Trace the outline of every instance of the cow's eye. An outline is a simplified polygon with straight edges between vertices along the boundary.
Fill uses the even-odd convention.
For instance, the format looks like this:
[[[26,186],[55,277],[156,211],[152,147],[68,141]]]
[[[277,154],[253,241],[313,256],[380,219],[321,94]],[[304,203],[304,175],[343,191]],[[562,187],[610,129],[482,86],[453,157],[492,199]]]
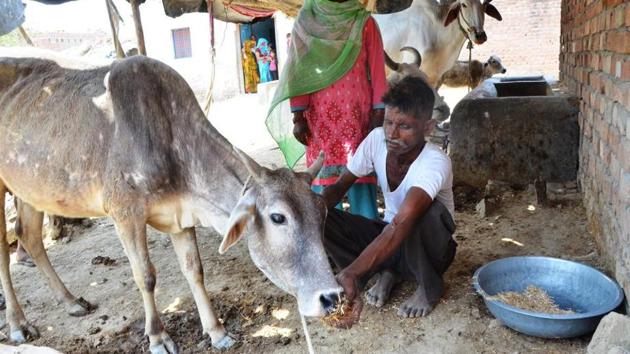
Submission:
[[[284,224],[286,221],[286,217],[282,214],[276,213],[272,213],[270,216],[271,219],[273,223],[278,224]]]
[[[464,3],[461,4],[463,8],[467,8],[467,5]]]

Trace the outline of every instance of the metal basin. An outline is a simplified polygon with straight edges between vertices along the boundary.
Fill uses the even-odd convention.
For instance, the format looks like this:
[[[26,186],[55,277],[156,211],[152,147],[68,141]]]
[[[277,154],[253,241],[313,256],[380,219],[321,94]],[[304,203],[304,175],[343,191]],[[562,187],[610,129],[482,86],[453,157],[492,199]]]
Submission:
[[[529,335],[546,338],[567,338],[583,335],[594,331],[602,317],[619,306],[624,298],[623,291],[616,282],[594,268],[575,262],[547,257],[510,257],[491,262],[479,268],[473,276],[473,285],[484,301],[491,313],[505,325],[515,330]],[[530,311],[511,306],[499,301],[489,300],[488,297],[507,291],[523,292],[528,285],[534,285],[546,291],[562,309],[572,309],[575,314],[550,314]]]

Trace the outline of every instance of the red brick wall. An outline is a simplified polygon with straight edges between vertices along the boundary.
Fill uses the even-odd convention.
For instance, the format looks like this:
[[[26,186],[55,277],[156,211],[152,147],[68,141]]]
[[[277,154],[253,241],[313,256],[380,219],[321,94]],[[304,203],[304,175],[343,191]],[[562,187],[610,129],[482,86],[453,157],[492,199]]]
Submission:
[[[490,55],[495,54],[499,56],[508,70],[507,75],[527,75],[542,74],[551,75],[557,78],[559,63],[558,59],[560,35],[561,0],[495,0],[491,3],[502,13],[503,21],[498,21],[486,15],[485,26],[488,37],[488,41],[482,45],[474,47],[472,57],[484,62]],[[468,60],[468,52],[465,46],[460,55],[460,60]]]
[[[626,294],[630,294],[630,2],[626,0],[562,0],[561,48],[560,63],[561,78],[571,91],[581,98],[580,124],[582,135],[580,147],[580,180],[591,228],[618,281],[624,286]]]

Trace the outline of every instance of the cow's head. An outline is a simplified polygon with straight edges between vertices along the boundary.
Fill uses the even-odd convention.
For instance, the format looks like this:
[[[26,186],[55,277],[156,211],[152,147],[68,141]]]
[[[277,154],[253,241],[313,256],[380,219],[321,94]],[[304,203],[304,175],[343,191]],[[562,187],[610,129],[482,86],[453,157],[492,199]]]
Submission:
[[[321,168],[323,161],[323,153],[306,173],[297,173],[285,168],[272,170],[262,167],[242,152],[238,152],[250,175],[241,193],[240,199],[231,214],[219,252],[224,253],[242,237],[246,236],[251,257],[256,266],[276,285],[297,298],[300,313],[306,316],[319,317],[324,316],[335,308],[340,296],[342,289],[336,282],[323,246],[323,230],[327,210],[323,198],[311,191],[310,184]]]
[[[498,56],[494,55],[491,55],[488,60],[484,63],[484,72],[491,76],[492,75],[500,73],[506,73],[506,69],[503,65],[501,60]]]
[[[457,0],[450,5],[444,21],[444,26],[447,26],[457,19],[460,26],[466,37],[476,44],[482,44],[487,40],[487,36],[484,30],[485,13],[501,22],[502,17],[498,10],[490,3],[492,0],[461,0]]]
[[[389,56],[387,52],[384,52],[386,66],[392,70],[388,77],[388,83],[391,85],[401,80],[407,76],[419,77],[428,83],[427,75],[421,70],[422,57],[418,50],[412,47],[402,47],[400,51],[408,51],[414,58],[412,63],[399,63],[395,61]],[[432,117],[436,121],[441,122],[447,119],[450,114],[450,109],[444,100],[444,97],[439,95],[436,89],[432,87],[434,95],[434,107]]]

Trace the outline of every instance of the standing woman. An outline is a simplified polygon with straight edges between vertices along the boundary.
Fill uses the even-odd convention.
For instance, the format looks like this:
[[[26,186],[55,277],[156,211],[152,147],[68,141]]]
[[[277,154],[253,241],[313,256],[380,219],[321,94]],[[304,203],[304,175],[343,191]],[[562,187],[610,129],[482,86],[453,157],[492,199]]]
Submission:
[[[282,74],[267,120],[268,129],[279,145],[290,167],[303,155],[304,147],[297,142],[306,145],[307,165],[311,165],[322,150],[325,154],[324,168],[313,182],[313,190],[320,192],[326,186],[334,183],[346,169],[347,161],[370,130],[382,124],[384,108],[381,98],[386,89],[383,47],[378,26],[358,0],[339,1],[321,0],[306,0],[294,26],[287,64]],[[376,180],[373,175],[358,179],[348,192],[350,212],[372,219],[378,218],[376,202]],[[286,116],[278,113],[281,102],[289,98],[294,122],[288,122]]]
[[[254,35],[251,38],[244,42],[242,53],[243,57],[243,68],[245,79],[245,91],[248,93],[257,93],[257,85],[260,81],[256,62],[256,58],[254,52],[256,45],[256,41]]]
[[[257,57],[258,66],[260,77],[260,82],[263,83],[267,82],[272,81],[271,73],[269,69],[270,63],[271,62],[269,54],[270,54],[270,49],[268,45],[268,41],[264,38],[259,38],[258,43],[255,49],[256,59]]]

